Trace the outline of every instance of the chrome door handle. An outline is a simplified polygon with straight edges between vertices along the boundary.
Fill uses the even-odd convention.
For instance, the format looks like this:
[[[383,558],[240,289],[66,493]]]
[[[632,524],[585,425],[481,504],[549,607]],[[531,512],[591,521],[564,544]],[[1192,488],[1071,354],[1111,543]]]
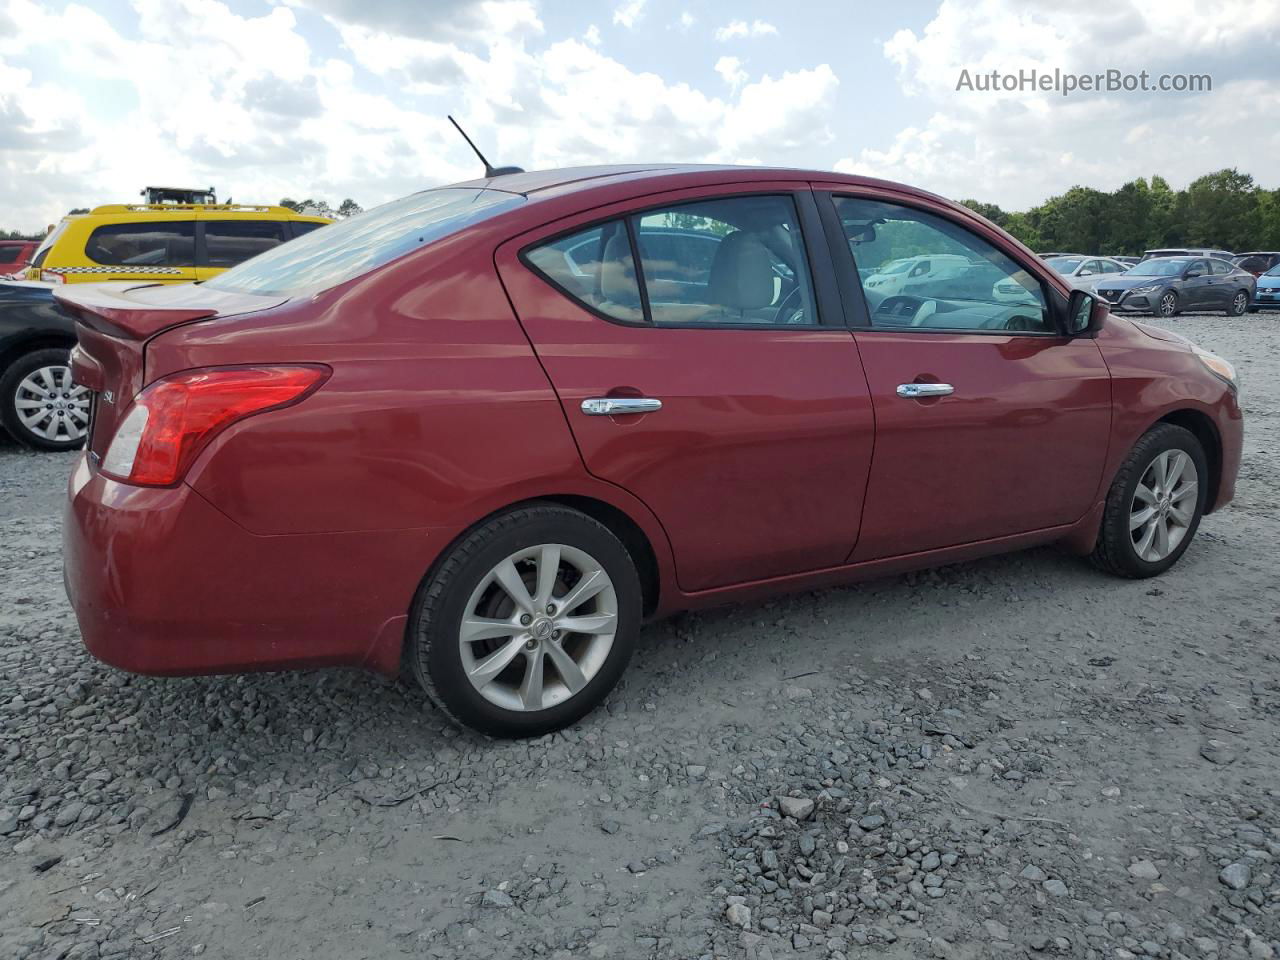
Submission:
[[[584,399],[581,404],[581,409],[584,414],[591,416],[613,416],[656,412],[662,409],[662,401],[656,398],[638,397],[599,397]]]
[[[896,389],[897,395],[902,398],[914,399],[932,397],[948,396],[954,393],[954,388],[951,384],[937,383],[908,383],[899,385]]]

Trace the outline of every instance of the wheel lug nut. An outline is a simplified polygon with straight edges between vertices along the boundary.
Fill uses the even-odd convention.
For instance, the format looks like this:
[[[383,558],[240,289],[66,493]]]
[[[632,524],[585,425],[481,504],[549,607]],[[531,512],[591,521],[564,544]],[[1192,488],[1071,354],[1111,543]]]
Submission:
[[[546,608],[546,613],[550,615],[554,614],[556,612],[556,608],[554,604],[548,604]]]
[[[558,630],[554,630],[552,634],[552,638],[556,640],[560,640],[562,636],[562,631]]]
[[[528,614],[520,616],[520,621],[521,625],[528,626],[532,621],[532,617]]]
[[[531,639],[526,642],[525,647],[528,650],[533,650],[537,644],[535,640]]]

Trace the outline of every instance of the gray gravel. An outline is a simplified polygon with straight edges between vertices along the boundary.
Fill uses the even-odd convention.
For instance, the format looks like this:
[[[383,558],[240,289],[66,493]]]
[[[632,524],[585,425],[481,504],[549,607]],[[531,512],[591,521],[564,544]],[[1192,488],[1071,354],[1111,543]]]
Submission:
[[[1204,522],[1197,543],[1174,571],[1155,582],[1116,581],[1050,549],[653,624],[608,707],[566,732],[527,743],[491,743],[449,727],[416,691],[352,671],[169,680],[131,677],[96,663],[81,648],[59,579],[59,514],[69,457],[0,450],[0,958],[329,957],[975,957],[988,955],[1269,959],[1280,951],[1280,619],[1276,596],[1280,531],[1280,317],[1183,317],[1169,324],[1236,362],[1243,375],[1249,437],[1236,505]]]

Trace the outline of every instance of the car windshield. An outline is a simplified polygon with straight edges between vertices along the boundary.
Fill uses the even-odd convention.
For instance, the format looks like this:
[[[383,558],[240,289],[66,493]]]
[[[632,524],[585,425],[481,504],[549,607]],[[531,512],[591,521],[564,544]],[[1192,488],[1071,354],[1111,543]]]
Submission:
[[[389,262],[412,251],[526,202],[523,196],[495,190],[467,188],[439,188],[418,193],[388,203],[283,244],[230,269],[207,282],[208,288],[253,294],[294,296],[326,290]]]
[[[1056,257],[1048,260],[1047,264],[1057,272],[1064,275],[1070,273],[1082,262],[1082,258]]]
[[[882,274],[896,274],[906,271],[915,261],[910,259],[893,262],[886,266],[881,267],[878,272]]]
[[[1127,275],[1136,276],[1178,276],[1189,262],[1183,259],[1165,258],[1156,258],[1144,262],[1127,271]]]

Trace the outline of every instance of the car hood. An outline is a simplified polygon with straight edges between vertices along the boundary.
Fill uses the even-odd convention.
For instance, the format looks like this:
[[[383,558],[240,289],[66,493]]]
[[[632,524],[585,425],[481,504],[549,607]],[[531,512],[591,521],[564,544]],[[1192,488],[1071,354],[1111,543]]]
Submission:
[[[1126,324],[1149,337],[1164,342],[1181,344],[1189,348],[1193,346],[1193,342],[1187,338],[1170,330],[1154,325],[1128,318],[1112,315],[1109,319],[1115,324]]]
[[[1098,282],[1097,286],[1102,286],[1108,289],[1128,290],[1134,287],[1152,284],[1163,284],[1178,278],[1172,277],[1136,276],[1127,273],[1105,278]]]
[[[1264,274],[1256,278],[1256,284],[1258,288],[1276,289],[1280,289],[1280,274]]]

